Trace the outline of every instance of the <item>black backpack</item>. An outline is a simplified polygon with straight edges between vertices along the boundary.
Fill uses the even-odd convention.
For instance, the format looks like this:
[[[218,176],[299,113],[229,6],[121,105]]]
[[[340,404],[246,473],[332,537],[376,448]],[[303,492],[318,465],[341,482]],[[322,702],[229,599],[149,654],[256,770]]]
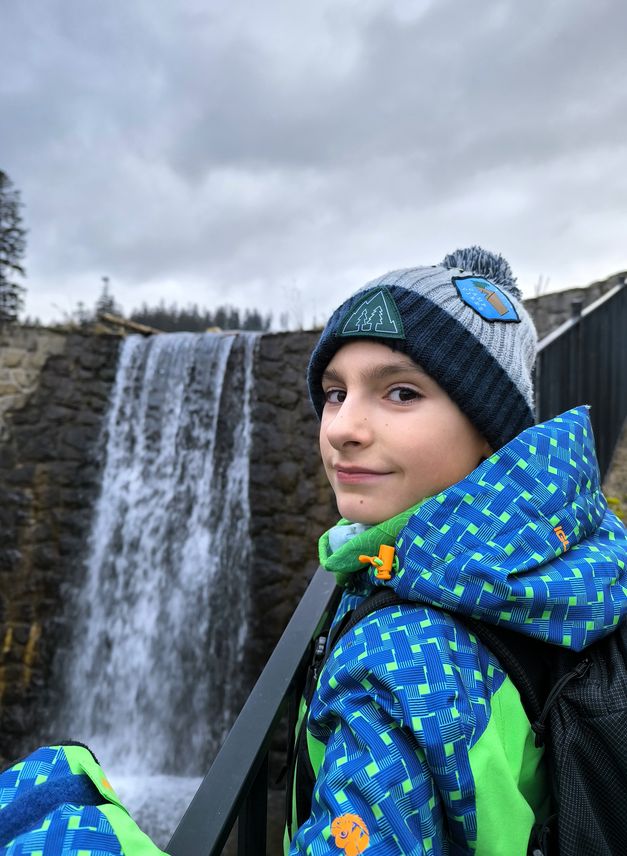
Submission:
[[[519,691],[524,708],[536,735],[536,746],[544,746],[550,778],[552,813],[545,823],[534,827],[528,847],[528,856],[625,856],[627,848],[627,621],[622,621],[616,631],[578,654],[456,613],[455,619],[462,623],[493,652]],[[339,639],[363,619],[378,609],[399,604],[418,605],[413,601],[402,600],[390,589],[381,587],[345,616],[329,637],[325,633],[317,640],[304,693],[307,705],[311,702],[320,670]],[[288,786],[288,822],[291,822],[291,795],[294,788],[298,826],[309,816],[315,779],[306,747],[306,720],[305,716],[293,745]]]

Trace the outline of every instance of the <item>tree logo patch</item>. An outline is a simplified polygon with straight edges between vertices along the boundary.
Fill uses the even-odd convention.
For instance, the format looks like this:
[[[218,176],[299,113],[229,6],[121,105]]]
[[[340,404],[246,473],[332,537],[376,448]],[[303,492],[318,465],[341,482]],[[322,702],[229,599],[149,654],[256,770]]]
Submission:
[[[405,335],[400,314],[392,296],[388,289],[381,287],[370,290],[354,307],[349,310],[340,323],[337,335],[341,337],[359,337],[370,336],[374,338],[388,338],[403,339]]]

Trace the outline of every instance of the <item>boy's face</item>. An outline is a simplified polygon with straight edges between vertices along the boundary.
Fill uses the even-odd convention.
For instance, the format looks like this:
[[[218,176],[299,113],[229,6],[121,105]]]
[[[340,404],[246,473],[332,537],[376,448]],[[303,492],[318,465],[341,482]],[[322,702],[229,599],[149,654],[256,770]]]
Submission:
[[[366,524],[379,523],[409,508],[425,498],[436,494],[465,477],[493,452],[487,442],[442,388],[406,355],[376,341],[356,340],[342,347],[327,366],[322,382],[326,401],[321,419],[320,438],[321,453],[327,476],[335,493],[340,514],[351,521]]]

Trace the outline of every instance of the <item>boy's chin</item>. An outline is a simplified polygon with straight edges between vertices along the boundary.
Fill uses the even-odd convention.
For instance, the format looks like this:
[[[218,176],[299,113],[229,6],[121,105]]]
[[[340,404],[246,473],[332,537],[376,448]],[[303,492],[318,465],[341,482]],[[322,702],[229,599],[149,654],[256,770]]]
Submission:
[[[388,503],[382,504],[365,500],[345,501],[337,502],[338,511],[341,517],[353,523],[369,526],[378,524],[395,516],[406,510],[404,507],[395,508]]]

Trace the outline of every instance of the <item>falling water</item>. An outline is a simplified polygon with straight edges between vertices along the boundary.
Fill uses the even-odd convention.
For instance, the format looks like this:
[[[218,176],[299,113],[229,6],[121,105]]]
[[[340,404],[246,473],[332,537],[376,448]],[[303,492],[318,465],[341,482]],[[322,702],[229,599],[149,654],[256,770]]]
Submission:
[[[119,779],[166,774],[197,776],[206,770],[236,712],[238,681],[247,629],[249,560],[248,464],[250,441],[250,405],[254,335],[177,334],[127,338],[122,351],[108,417],[106,456],[101,494],[95,512],[86,577],[76,599],[71,677],[63,712],[65,729],[92,748],[115,782],[114,769]]]

